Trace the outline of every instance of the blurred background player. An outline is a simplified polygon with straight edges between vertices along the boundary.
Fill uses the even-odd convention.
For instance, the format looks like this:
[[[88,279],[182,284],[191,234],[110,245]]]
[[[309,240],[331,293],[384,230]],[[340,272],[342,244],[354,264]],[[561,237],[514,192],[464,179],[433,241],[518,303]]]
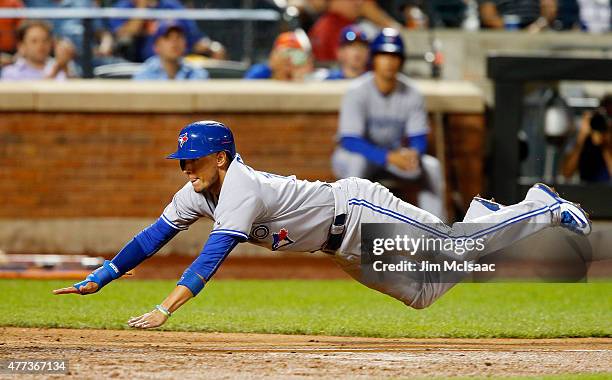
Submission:
[[[287,81],[302,81],[313,72],[314,68],[311,52],[310,43],[306,34],[300,30],[293,32],[285,32],[280,34],[276,39],[269,57],[268,63],[255,64],[249,68],[244,77],[246,79],[271,79]]]
[[[58,41],[55,45],[55,60],[50,55],[54,45],[51,25],[44,21],[25,21],[19,25],[17,32],[18,50],[16,62],[3,68],[0,79],[9,81],[51,79],[62,80],[75,75],[72,60],[75,53],[72,44],[65,41]]]
[[[369,58],[369,43],[365,32],[358,25],[351,25],[342,30],[340,38],[340,46],[338,50],[338,59],[339,67],[330,70],[326,80],[347,79],[355,78],[366,72]]]
[[[602,99],[600,108],[593,113],[585,113],[583,117],[577,134],[576,141],[565,159],[563,167],[563,175],[567,178],[571,178],[578,171],[581,181],[592,182],[609,182],[612,177],[612,95],[607,95]]]
[[[183,59],[187,44],[183,27],[179,24],[174,22],[165,22],[160,24],[154,36],[155,41],[154,46],[155,55],[147,59],[133,77],[134,80],[197,80],[208,79],[208,73],[205,69],[191,65]]]
[[[371,47],[371,58],[373,71],[356,80],[344,96],[341,107],[338,136],[339,145],[332,158],[333,171],[337,178],[358,177],[376,180],[388,178],[401,183],[398,196],[406,198],[406,182],[418,181],[420,189],[416,201],[419,207],[434,214],[444,220],[447,216],[443,205],[442,172],[438,160],[425,154],[427,149],[427,136],[429,129],[423,97],[407,77],[400,73],[403,65],[405,53],[403,42],[397,30],[386,28],[373,40]]]

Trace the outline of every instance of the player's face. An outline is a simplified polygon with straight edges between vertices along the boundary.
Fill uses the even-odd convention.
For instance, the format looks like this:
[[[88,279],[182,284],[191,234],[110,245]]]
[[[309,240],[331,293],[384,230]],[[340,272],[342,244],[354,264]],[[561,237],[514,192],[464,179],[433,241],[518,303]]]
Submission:
[[[373,63],[374,71],[375,75],[380,77],[386,80],[390,80],[394,79],[401,68],[402,60],[398,55],[392,54],[376,54],[373,59]]]
[[[219,178],[220,180],[219,171],[219,153],[214,153],[197,159],[189,160],[184,160],[183,172],[187,175],[193,187],[194,191],[200,193],[206,191],[214,191],[218,186],[220,190]]]

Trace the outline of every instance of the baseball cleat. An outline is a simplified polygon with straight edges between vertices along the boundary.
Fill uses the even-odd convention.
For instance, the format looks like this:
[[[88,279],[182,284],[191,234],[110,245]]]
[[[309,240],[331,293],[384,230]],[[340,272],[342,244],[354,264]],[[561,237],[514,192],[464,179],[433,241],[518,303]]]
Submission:
[[[500,210],[504,206],[499,203],[495,202],[493,197],[490,201],[479,196],[481,195],[478,195],[473,198],[473,200],[481,204],[491,211],[496,211]]]
[[[562,202],[567,202],[566,200],[562,199],[556,191],[552,188],[542,183],[537,183],[529,189],[526,195],[525,200],[536,201],[541,202],[549,206],[554,206]]]
[[[542,202],[548,205],[553,214],[553,220],[555,224],[579,234],[588,235],[591,231],[591,224],[588,213],[583,210],[580,205],[563,199],[553,188],[541,183],[536,183],[528,192],[525,199],[529,200]]]
[[[564,203],[561,203],[559,208],[555,212],[558,216],[556,217],[560,226],[574,232],[585,236],[590,234],[592,228],[588,213],[587,213],[577,204],[565,201]]]

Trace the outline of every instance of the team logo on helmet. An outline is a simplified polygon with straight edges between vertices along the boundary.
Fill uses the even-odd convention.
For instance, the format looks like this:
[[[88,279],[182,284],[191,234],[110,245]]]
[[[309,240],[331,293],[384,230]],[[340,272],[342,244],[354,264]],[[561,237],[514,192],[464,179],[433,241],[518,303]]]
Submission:
[[[294,242],[288,235],[289,235],[288,230],[284,228],[283,228],[278,232],[276,234],[276,232],[272,234],[273,239],[272,250],[273,251],[275,251]]]
[[[188,134],[186,131],[185,133],[180,135],[178,139],[179,144],[181,148],[183,147],[184,143],[188,141]]]

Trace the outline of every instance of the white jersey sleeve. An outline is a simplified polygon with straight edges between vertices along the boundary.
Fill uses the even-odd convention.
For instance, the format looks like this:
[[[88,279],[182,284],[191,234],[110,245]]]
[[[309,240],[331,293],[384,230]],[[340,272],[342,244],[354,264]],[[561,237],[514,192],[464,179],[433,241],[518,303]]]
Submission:
[[[167,205],[162,214],[161,218],[172,227],[178,230],[187,230],[189,226],[202,217],[206,217],[212,220],[214,213],[212,199],[208,199],[208,195],[200,194],[195,192],[191,183],[187,182],[173,197],[172,201]]]
[[[241,161],[239,156],[232,163],[226,174],[214,216],[215,223],[211,235],[220,233],[236,236],[245,241],[248,240],[252,225],[257,218],[265,213],[266,208],[262,200],[260,185],[256,178],[256,172]]]
[[[364,137],[366,133],[367,115],[366,97],[367,95],[361,88],[352,86],[343,97],[340,110],[339,121],[338,139],[351,136],[354,137]]]
[[[428,121],[424,98],[420,92],[414,86],[410,86],[406,100],[406,122],[404,132],[406,137],[415,136],[429,133]]]

